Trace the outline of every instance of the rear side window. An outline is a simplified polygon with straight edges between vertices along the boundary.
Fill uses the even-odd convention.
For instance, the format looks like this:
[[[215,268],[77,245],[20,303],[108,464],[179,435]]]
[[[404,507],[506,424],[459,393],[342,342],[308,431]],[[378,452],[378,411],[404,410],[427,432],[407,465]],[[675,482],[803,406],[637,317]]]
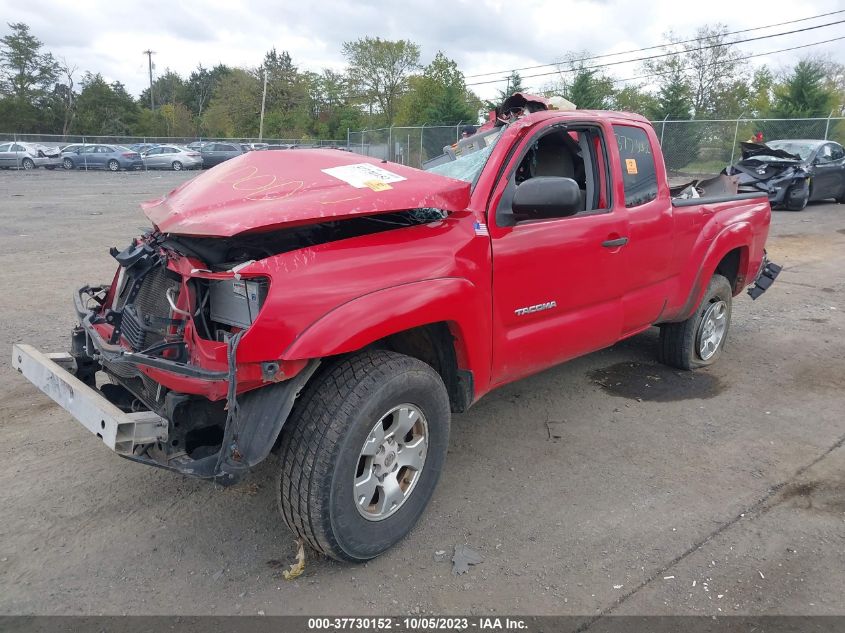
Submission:
[[[613,128],[619,150],[625,195],[625,205],[629,208],[638,206],[653,200],[657,197],[657,179],[654,159],[650,142],[645,130],[637,127],[614,124]]]

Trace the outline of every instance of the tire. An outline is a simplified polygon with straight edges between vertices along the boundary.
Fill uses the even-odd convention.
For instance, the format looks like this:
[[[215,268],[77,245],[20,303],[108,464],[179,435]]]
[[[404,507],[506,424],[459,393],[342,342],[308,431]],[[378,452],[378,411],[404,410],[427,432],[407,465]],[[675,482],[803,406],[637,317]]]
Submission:
[[[111,172],[116,172],[120,170],[120,165],[118,161],[114,159],[108,160],[107,167]]]
[[[183,167],[182,163],[178,161],[173,161],[172,165],[171,166],[174,171],[180,171],[184,168]]]
[[[713,364],[720,356],[726,342],[730,325],[732,302],[732,289],[728,280],[722,275],[714,274],[709,283],[703,298],[693,315],[683,322],[663,324],[660,328],[659,349],[658,355],[660,362],[680,369],[689,370]],[[707,336],[710,331],[713,336]]]
[[[35,162],[28,158],[24,158],[21,162],[21,167],[25,170],[31,170],[35,168]]]
[[[73,161],[69,158],[64,158],[62,162],[62,167],[66,170],[70,170],[74,168],[74,165]]]
[[[277,492],[278,507],[287,526],[316,550],[338,560],[361,562],[377,557],[407,535],[422,514],[435,488],[446,455],[450,422],[450,406],[445,386],[436,371],[420,360],[388,351],[369,351],[350,356],[316,377],[296,405],[283,430],[280,448],[281,463]],[[410,430],[397,442],[391,431],[404,420]],[[400,464],[403,454],[411,448],[404,460],[418,463],[418,471]],[[384,503],[391,495],[396,503]],[[389,488],[393,495],[384,494]]]
[[[790,211],[801,211],[807,206],[810,196],[810,188],[805,184],[801,186],[797,185],[792,185],[789,190],[788,190],[784,199],[784,208]]]

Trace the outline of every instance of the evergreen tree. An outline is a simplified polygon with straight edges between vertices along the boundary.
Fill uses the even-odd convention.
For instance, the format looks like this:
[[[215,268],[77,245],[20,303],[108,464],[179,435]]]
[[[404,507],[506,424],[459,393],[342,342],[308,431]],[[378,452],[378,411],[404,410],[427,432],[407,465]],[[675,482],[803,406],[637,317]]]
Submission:
[[[673,121],[683,121],[692,119],[693,102],[691,86],[683,71],[681,60],[675,59],[670,67],[670,73],[664,79],[658,92],[655,104],[650,114],[656,125],[658,136],[662,138],[662,149],[667,168],[678,169],[697,159],[700,140],[693,125],[684,123],[662,123],[666,120]]]
[[[775,88],[775,95],[771,111],[774,118],[798,118],[827,117],[836,99],[830,90],[825,84],[826,77],[823,65],[815,60],[804,60],[799,62],[784,82]]]
[[[9,23],[10,33],[0,39],[0,117],[13,131],[30,132],[42,131],[44,123],[44,111],[58,73],[58,66],[50,52],[42,52],[43,43],[30,33],[29,27],[23,23]]]
[[[614,92],[612,79],[600,75],[594,70],[588,70],[582,67],[577,70],[575,75],[566,87],[563,95],[579,109],[590,109],[594,110],[609,109]]]

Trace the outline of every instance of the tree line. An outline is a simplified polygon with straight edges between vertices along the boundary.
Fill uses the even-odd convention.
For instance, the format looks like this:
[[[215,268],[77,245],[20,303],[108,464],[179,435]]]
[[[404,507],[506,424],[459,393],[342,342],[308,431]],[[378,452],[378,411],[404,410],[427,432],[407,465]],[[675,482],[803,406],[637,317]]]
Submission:
[[[8,33],[0,39],[0,131],[71,135],[257,137],[264,78],[267,82],[264,136],[270,138],[345,138],[347,130],[394,125],[450,125],[475,121],[495,103],[480,101],[453,59],[440,52],[426,65],[422,65],[420,47],[412,41],[366,37],[342,43],[341,51],[348,65],[342,73],[327,68],[319,72],[301,70],[287,51],[269,50],[257,67],[199,66],[185,77],[166,68],[136,99],[120,81],[108,81],[100,74],[80,70],[70,61],[56,58],[24,23],[10,23]],[[753,68],[730,39],[726,26],[702,26],[693,41],[668,33],[664,51],[682,53],[643,61],[638,81],[621,82],[608,75],[600,65],[589,65],[589,52],[569,53],[558,65],[556,77],[538,91],[547,96],[561,95],[584,109],[615,109],[639,112],[653,120],[752,117],[790,118],[826,117],[832,110],[841,115],[845,104],[845,67],[824,58],[806,58],[777,73],[765,66]],[[499,97],[524,89],[519,73],[513,72]]]

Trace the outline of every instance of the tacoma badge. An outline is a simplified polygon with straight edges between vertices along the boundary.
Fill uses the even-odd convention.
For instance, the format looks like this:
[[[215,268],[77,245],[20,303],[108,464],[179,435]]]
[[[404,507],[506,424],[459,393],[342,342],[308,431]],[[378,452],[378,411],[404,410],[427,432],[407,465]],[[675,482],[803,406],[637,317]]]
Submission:
[[[530,306],[516,309],[514,312],[516,316],[522,316],[546,310],[552,309],[557,307],[556,300]]]

